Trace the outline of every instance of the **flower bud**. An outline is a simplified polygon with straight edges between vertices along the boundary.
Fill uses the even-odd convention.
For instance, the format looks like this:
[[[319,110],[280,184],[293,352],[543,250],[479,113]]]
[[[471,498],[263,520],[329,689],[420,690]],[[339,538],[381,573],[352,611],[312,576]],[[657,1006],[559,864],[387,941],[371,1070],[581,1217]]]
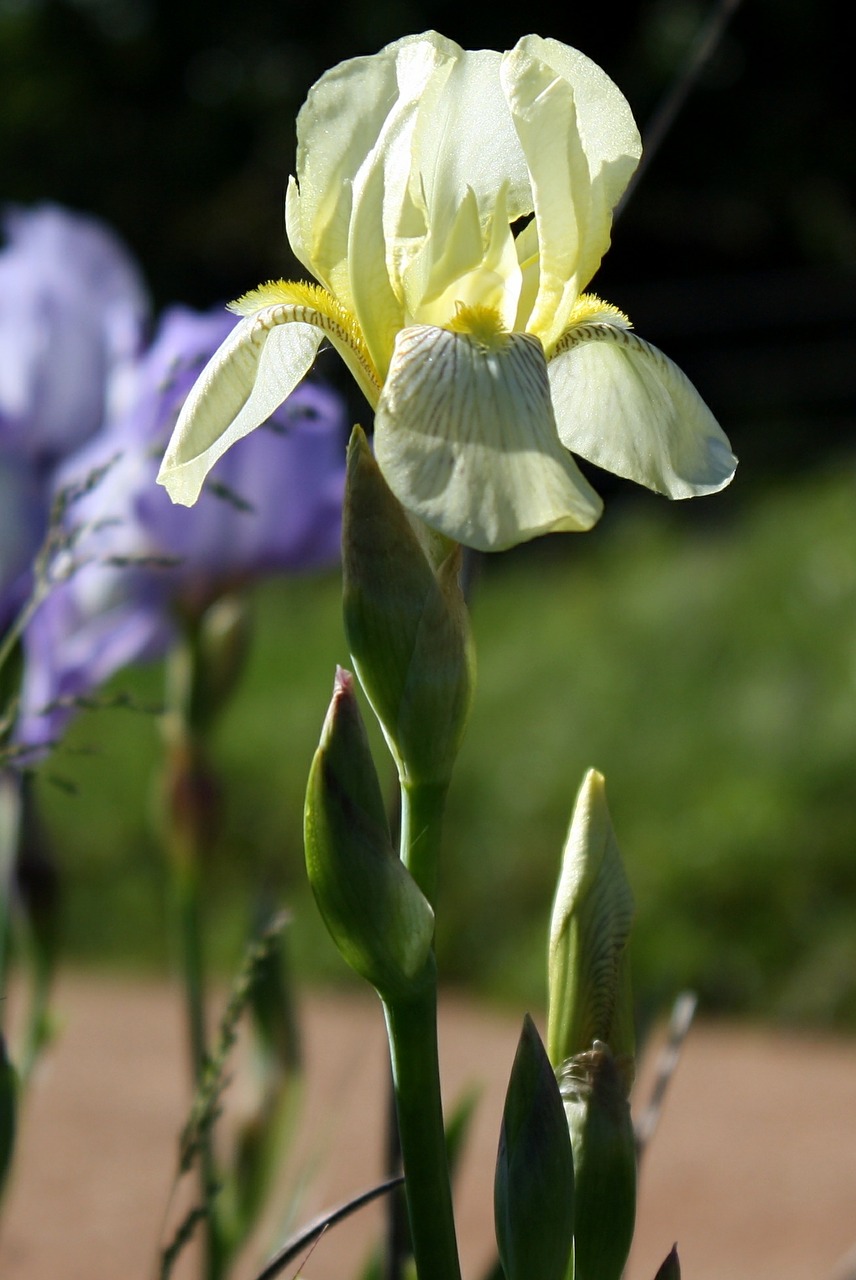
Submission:
[[[574,1180],[574,1280],[620,1280],[627,1260],[634,1231],[636,1199],[636,1162],[635,1141],[629,1106],[627,1076],[606,1045],[596,1040],[590,1050],[576,1055],[561,1067],[558,1077],[573,1150]]]
[[[458,581],[461,548],[446,542],[445,555],[436,572],[410,520],[384,480],[360,428],[355,428],[350,442],[343,525],[343,595],[346,632],[354,666],[384,732],[404,782],[439,783],[448,781],[469,714],[474,671],[474,659],[467,612]]]
[[[431,950],[434,927],[434,912],[393,848],[381,791],[356,698],[352,675],[340,669],[336,676],[333,696],[310,772],[305,805],[305,847],[307,871],[319,909],[329,931],[345,960],[388,1001],[408,994],[420,985]]]
[[[634,909],[632,898],[606,804],[604,777],[593,769],[588,771],[578,794],[565,848],[552,912],[548,959],[549,1000],[547,1053],[554,1067],[590,1048],[595,1040],[606,1043],[615,1057],[632,1062],[634,1042],[629,966],[627,947]]]
[[[496,1168],[494,1196],[497,1243],[506,1280],[521,1280],[535,1275],[541,1280],[564,1280],[568,1270],[572,1241],[574,1192],[574,1174],[568,1128],[556,1079],[535,1026],[527,1015],[522,1031],[507,1091]]]

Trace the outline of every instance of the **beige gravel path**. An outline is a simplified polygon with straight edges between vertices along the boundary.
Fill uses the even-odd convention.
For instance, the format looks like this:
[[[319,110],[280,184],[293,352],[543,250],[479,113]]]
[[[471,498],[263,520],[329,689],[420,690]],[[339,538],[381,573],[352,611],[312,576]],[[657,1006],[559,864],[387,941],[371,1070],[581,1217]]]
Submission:
[[[856,1043],[789,1036],[737,1027],[700,1024],[694,1028],[675,1078],[658,1135],[644,1166],[637,1238],[628,1280],[649,1280],[674,1240],[679,1242],[685,1280],[828,1280],[856,1238]],[[184,1106],[180,1001],[174,987],[71,976],[62,982],[55,1000],[63,1030],[31,1093],[17,1172],[0,1235],[0,1280],[149,1280]],[[301,1219],[371,1183],[381,1167],[379,1130],[386,1057],[382,1021],[373,1001],[325,995],[304,999],[302,1013],[310,1076],[293,1168],[313,1171],[301,1207]],[[450,1099],[469,1084],[481,1083],[485,1091],[460,1182],[458,1210],[465,1276],[477,1280],[491,1253],[491,1175],[502,1098],[518,1032],[518,1022],[448,998],[442,1012],[441,1045]],[[372,1212],[323,1239],[304,1271],[309,1280],[353,1280],[369,1246],[378,1218]],[[250,1280],[260,1259],[256,1252],[235,1280]]]

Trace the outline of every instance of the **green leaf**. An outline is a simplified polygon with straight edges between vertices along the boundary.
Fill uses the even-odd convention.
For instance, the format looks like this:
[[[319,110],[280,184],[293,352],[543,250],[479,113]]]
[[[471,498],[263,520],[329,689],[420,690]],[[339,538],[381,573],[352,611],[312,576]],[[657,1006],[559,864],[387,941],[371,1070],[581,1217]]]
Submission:
[[[500,1257],[507,1280],[563,1280],[567,1272],[571,1253],[574,1209],[574,1172],[569,1134],[557,1081],[535,1026],[526,1015],[509,1082],[502,1123],[496,1169],[494,1195],[496,1234]]]
[[[636,1147],[628,1099],[628,1081],[622,1063],[614,1058],[606,1044],[596,1041],[591,1050],[573,1057],[559,1071],[559,1084],[572,1145],[575,1182],[574,1207],[574,1280],[620,1280],[627,1260],[634,1230],[636,1206]]]
[[[680,1280],[681,1272],[677,1248],[677,1244],[675,1244],[658,1270],[655,1276],[654,1280]]]

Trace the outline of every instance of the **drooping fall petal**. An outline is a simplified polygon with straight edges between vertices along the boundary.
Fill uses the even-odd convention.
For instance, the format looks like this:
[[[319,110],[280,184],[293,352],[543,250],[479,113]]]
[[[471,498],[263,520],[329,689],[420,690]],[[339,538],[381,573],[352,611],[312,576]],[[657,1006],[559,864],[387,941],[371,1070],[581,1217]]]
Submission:
[[[698,392],[678,367],[660,351],[620,324],[581,324],[560,340],[548,367],[553,402],[559,436],[565,447],[612,473],[634,481],[676,500],[720,491],[731,481],[737,464],[727,438]]]
[[[600,501],[558,441],[543,350],[536,338],[521,334],[499,335],[493,348],[481,344],[472,335],[416,325],[399,334],[390,370],[375,416],[375,455],[389,484],[405,507],[448,537],[482,550],[500,550],[542,533],[590,528],[600,514]]]

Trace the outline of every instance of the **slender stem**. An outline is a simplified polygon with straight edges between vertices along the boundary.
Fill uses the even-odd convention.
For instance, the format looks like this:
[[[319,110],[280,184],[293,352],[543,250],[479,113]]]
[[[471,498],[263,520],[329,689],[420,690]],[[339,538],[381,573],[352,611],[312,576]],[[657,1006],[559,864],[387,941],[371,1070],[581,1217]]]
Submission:
[[[172,874],[175,906],[176,936],[185,1007],[191,1077],[195,1085],[199,1083],[205,1066],[207,1047],[207,1031],[205,1011],[205,971],[199,893],[198,867],[184,863],[177,865],[173,863]]]
[[[433,952],[426,966],[424,984],[406,999],[386,1002],[385,1007],[413,1250],[419,1280],[461,1280],[442,1112],[437,1034],[437,983]],[[401,857],[432,905],[436,899],[437,867],[446,784],[403,784],[402,789],[401,834]]]
[[[11,917],[11,904],[13,889],[14,871],[19,841],[21,806],[20,777],[11,771],[0,772],[0,991],[6,993],[10,949]],[[5,1020],[5,1004],[0,1009],[0,1027]]]
[[[200,890],[204,866],[213,830],[214,791],[206,765],[203,741],[194,730],[189,711],[195,671],[196,653],[192,640],[173,654],[168,674],[168,712],[163,723],[166,742],[167,826],[166,839],[175,917],[175,936],[184,995],[192,1088],[197,1089],[202,1083],[208,1055],[206,1016],[206,980]],[[205,1211],[203,1274],[206,1280],[220,1280],[225,1273],[226,1253],[216,1203],[219,1182],[210,1130],[200,1135],[199,1187]]]
[[[439,856],[443,815],[448,783],[405,783],[401,787],[401,858],[432,907],[436,907]]]
[[[414,1257],[419,1280],[461,1280],[440,1096],[436,1017],[437,1013],[436,971],[431,961],[430,978],[417,996],[405,1001],[386,1004],[385,1009],[390,1046]]]
[[[382,1280],[403,1280],[406,1260],[412,1253],[405,1195],[402,1187],[388,1197],[385,1215],[385,1223]],[[386,1176],[390,1178],[401,1173],[402,1161],[401,1145],[399,1133],[394,1079],[390,1071],[386,1093],[385,1157],[384,1162]]]

